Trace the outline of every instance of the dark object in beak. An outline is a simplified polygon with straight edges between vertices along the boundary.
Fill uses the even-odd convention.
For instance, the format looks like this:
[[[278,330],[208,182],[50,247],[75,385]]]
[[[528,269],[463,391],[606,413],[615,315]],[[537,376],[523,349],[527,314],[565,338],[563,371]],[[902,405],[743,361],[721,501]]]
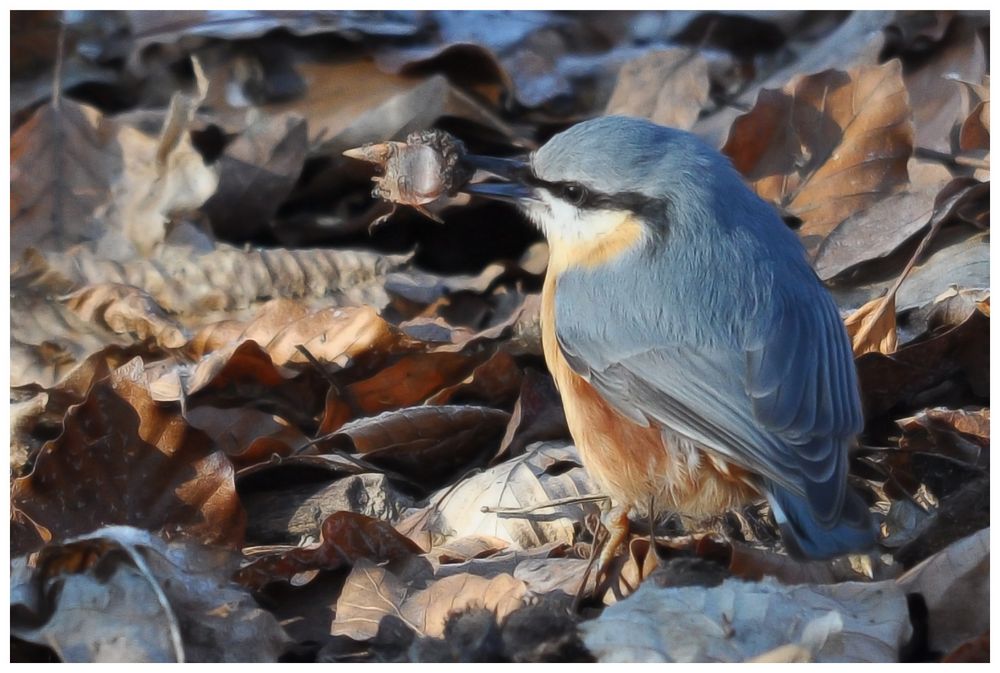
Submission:
[[[490,173],[509,182],[484,182],[465,185],[461,191],[471,194],[502,201],[513,203],[520,203],[534,198],[533,190],[525,184],[524,180],[530,173],[529,164],[523,160],[507,158],[501,158],[470,154],[464,157],[464,162],[468,167]]]
[[[527,200],[534,199],[533,190],[523,184],[516,182],[507,183],[493,182],[483,182],[485,183],[468,184],[461,190],[471,194],[512,203],[522,203]]]

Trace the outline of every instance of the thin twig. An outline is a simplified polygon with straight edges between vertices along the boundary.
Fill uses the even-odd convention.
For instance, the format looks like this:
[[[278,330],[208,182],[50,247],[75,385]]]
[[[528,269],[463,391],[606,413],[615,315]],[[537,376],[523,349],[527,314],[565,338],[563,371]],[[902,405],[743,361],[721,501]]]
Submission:
[[[325,369],[320,361],[302,344],[297,344],[295,347],[317,370],[324,379],[328,381],[334,393],[340,395],[339,387],[337,383],[330,373]]]
[[[590,574],[599,555],[598,552],[602,546],[602,533],[607,533],[607,529],[601,526],[599,519],[594,531],[589,560],[580,584],[574,598],[571,608],[572,614],[577,614],[579,610],[579,606],[585,593]]]
[[[491,513],[509,515],[520,515],[529,514],[542,509],[570,504],[581,504],[591,502],[595,502],[608,500],[609,496],[601,494],[596,495],[582,496],[572,496],[553,500],[543,503],[524,508],[498,507],[484,505],[480,507],[480,512],[485,513]]]
[[[61,101],[61,88],[65,46],[66,26],[65,18],[64,17],[59,20],[60,26],[57,41],[56,54],[56,58],[54,66],[51,103],[53,110],[59,110]]]
[[[954,155],[929,148],[923,147],[917,147],[914,151],[914,157],[932,159],[946,163],[956,164],[955,165],[987,170],[990,170],[990,161],[986,159],[964,155]]]

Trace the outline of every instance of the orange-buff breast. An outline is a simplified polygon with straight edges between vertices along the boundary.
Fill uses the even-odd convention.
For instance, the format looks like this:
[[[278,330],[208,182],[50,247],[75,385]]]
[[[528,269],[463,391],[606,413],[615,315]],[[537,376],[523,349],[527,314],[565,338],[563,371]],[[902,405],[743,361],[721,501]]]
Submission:
[[[590,384],[571,369],[560,351],[555,334],[556,284],[560,270],[550,266],[542,292],[541,321],[544,356],[561,396],[569,429],[587,470],[598,486],[618,504],[646,513],[652,501],[655,515],[674,512],[689,520],[704,520],[758,498],[759,494],[750,482],[750,475],[740,468],[728,464],[681,438],[665,439],[671,435],[653,422],[644,427],[617,412]]]

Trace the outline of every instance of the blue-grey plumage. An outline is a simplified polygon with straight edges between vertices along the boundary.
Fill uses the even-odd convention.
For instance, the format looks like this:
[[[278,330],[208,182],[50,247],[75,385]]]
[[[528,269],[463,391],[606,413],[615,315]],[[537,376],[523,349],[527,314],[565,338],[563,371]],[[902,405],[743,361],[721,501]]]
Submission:
[[[875,538],[871,516],[863,501],[847,485],[848,450],[863,425],[857,379],[849,341],[833,300],[812,271],[800,242],[769,205],[749,190],[727,159],[688,133],[632,118],[606,117],[579,124],[553,138],[532,156],[533,190],[523,209],[545,232],[554,254],[549,272],[554,294],[554,334],[560,357],[629,423],[662,429],[665,446],[693,446],[714,464],[734,466],[748,473],[755,488],[767,496],[791,550],[815,558],[870,548]],[[625,499],[637,496],[606,474],[597,479]],[[669,483],[661,505],[671,506]],[[670,449],[678,461],[689,450]],[[695,467],[702,464],[697,456],[687,459]],[[695,500],[677,497],[675,505]]]

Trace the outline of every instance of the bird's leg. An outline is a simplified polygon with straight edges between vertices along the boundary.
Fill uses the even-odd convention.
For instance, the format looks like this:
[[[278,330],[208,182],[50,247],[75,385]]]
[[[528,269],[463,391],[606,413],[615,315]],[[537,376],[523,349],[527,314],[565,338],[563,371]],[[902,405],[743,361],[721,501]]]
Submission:
[[[608,532],[608,538],[601,553],[598,567],[599,571],[606,571],[612,561],[616,555],[619,548],[626,539],[629,533],[629,508],[616,505],[602,513],[601,520]]]

